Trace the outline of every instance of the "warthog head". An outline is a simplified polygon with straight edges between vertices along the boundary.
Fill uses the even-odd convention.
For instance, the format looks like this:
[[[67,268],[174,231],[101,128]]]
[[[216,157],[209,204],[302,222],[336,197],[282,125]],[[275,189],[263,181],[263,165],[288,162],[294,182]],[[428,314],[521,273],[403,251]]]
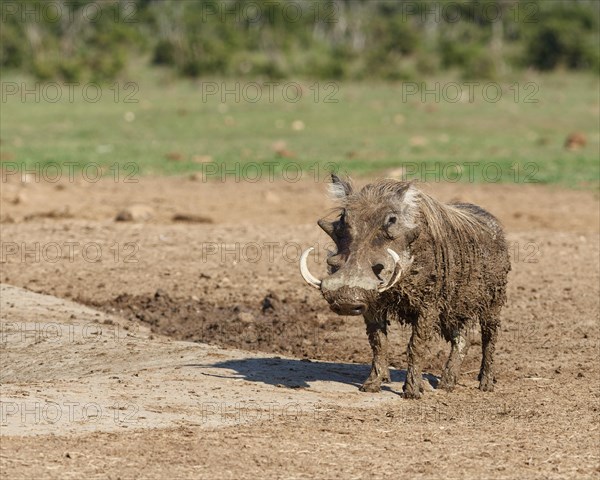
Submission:
[[[361,315],[376,307],[377,302],[385,292],[393,288],[409,270],[413,260],[409,251],[410,243],[419,235],[415,219],[417,209],[415,202],[416,191],[409,182],[386,181],[364,187],[360,192],[354,192],[350,183],[332,174],[331,193],[340,203],[340,215],[335,221],[321,220],[317,223],[335,242],[337,249],[327,260],[330,275],[320,280],[311,274],[307,266],[307,258],[313,248],[304,251],[300,259],[301,274],[307,283],[321,291],[333,311],[341,315]]]

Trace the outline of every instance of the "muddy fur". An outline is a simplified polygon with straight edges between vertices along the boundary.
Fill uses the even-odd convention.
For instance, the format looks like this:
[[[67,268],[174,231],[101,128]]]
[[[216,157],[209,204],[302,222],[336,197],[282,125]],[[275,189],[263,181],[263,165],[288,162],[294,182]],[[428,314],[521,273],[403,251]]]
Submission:
[[[320,226],[335,240],[337,250],[328,261],[331,275],[323,280],[322,293],[333,309],[339,311],[345,305],[366,305],[365,319],[369,339],[374,355],[372,372],[362,389],[366,391],[378,391],[381,383],[389,378],[387,363],[387,325],[393,320],[412,325],[412,333],[408,348],[407,379],[404,388],[406,398],[418,398],[421,394],[421,364],[428,340],[437,333],[451,343],[451,352],[441,379],[441,386],[451,391],[457,381],[461,363],[468,350],[468,330],[479,323],[482,331],[482,363],[479,377],[481,391],[493,390],[493,354],[499,326],[499,312],[506,299],[506,282],[510,266],[508,252],[502,228],[496,218],[478,206],[467,204],[442,204],[410,183],[384,179],[355,193],[350,183],[334,176],[332,180],[340,208],[340,216],[336,222],[319,222]],[[393,288],[379,294],[375,285],[391,272],[388,248],[413,259]]]

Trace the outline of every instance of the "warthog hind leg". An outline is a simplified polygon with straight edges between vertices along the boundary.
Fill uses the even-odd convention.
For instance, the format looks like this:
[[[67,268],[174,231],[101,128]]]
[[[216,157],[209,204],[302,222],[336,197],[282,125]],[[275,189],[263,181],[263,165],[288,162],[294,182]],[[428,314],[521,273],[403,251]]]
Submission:
[[[495,348],[495,344],[497,337],[497,330],[499,325],[499,321],[495,319],[485,322],[481,322],[482,342],[482,361],[480,371],[478,378],[480,382],[479,387],[480,391],[493,391],[495,381],[493,365],[493,359]]]
[[[359,389],[364,392],[379,392],[381,388],[381,382],[390,382],[390,375],[388,363],[388,351],[387,322],[385,318],[375,318],[365,313],[365,320],[368,338],[373,354],[372,366],[370,374],[368,378]]]

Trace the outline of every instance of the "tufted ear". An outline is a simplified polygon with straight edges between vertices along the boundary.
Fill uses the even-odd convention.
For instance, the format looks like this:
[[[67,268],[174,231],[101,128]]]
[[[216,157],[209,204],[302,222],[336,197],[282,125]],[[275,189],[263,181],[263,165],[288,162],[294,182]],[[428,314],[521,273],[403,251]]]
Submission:
[[[329,185],[329,192],[333,199],[339,200],[344,198],[351,194],[353,190],[352,185],[349,179],[345,180],[340,179],[335,173],[331,173],[331,182]]]
[[[402,182],[399,186],[397,193],[400,200],[400,211],[403,223],[406,228],[412,229],[417,226],[417,217],[419,208],[418,205],[418,196],[419,192],[415,187],[413,182],[406,183]]]
[[[406,244],[410,245],[419,235],[419,224],[418,220],[419,212],[419,192],[412,182],[389,181],[388,186],[388,197],[394,210],[385,217],[384,227],[389,235],[393,238],[404,237]]]
[[[320,219],[317,223],[320,228],[332,238],[334,238],[334,231],[335,231],[333,222],[324,219]]]

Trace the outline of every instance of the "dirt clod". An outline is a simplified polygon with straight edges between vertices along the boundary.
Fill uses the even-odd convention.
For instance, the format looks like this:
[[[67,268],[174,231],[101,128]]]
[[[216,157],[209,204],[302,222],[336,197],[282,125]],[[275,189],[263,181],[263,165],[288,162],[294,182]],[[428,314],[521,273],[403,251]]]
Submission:
[[[197,223],[209,223],[207,224],[214,223],[212,219],[206,216],[202,215],[186,213],[178,213],[173,215],[172,219],[174,222]]]
[[[150,220],[154,217],[154,212],[152,208],[146,205],[139,204],[135,204],[125,208],[118,213],[115,218],[115,221],[124,222],[142,222]]]

